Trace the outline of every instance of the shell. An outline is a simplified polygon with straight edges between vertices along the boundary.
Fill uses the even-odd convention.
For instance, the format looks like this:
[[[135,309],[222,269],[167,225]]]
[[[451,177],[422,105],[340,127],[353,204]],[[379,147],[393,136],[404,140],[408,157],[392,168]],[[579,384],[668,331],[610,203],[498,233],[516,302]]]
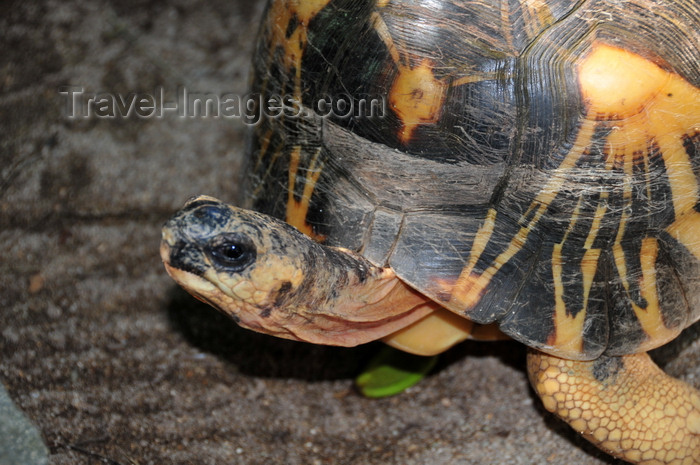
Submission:
[[[700,8],[696,1],[551,1],[493,2],[316,0],[303,2],[272,1],[261,29],[254,66],[255,107],[247,116],[254,126],[246,185],[251,208],[283,219],[323,243],[356,250],[376,265],[392,267],[402,280],[445,307],[478,323],[498,322],[502,331],[527,345],[565,358],[584,359],[646,351],[670,340],[700,317]]]

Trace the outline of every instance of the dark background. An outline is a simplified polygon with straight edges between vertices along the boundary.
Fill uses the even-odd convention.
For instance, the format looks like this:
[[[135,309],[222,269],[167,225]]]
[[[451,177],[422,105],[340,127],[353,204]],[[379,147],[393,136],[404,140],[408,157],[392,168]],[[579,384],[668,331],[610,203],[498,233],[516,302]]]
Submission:
[[[364,399],[353,390],[351,381],[379,345],[352,349],[325,348],[283,341],[247,332],[179,290],[163,271],[158,255],[160,225],[191,195],[206,194],[237,202],[237,177],[244,148],[245,127],[240,121],[209,118],[67,118],[67,98],[58,93],[62,86],[79,86],[88,91],[114,94],[151,93],[160,86],[171,96],[181,85],[193,92],[245,94],[250,52],[262,5],[248,0],[208,1],[71,1],[1,2],[0,11],[0,378],[14,401],[38,427],[50,451],[50,464],[401,464],[616,464],[544,411],[530,390],[524,368],[524,348],[514,343],[464,344],[444,357],[435,373],[408,392],[383,400]],[[700,387],[700,331],[697,325],[658,355],[669,372]]]

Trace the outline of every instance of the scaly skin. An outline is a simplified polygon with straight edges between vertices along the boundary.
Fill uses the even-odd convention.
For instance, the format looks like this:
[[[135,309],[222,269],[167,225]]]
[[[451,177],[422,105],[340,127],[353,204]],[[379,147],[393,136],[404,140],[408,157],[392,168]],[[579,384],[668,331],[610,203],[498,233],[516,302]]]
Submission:
[[[566,360],[532,350],[528,354],[528,371],[532,385],[542,400],[546,409],[558,415],[599,448],[626,461],[646,465],[672,464],[677,465],[691,465],[700,463],[700,393],[689,385],[667,375],[657,367],[645,352],[621,357],[605,357],[592,361],[580,361]]]

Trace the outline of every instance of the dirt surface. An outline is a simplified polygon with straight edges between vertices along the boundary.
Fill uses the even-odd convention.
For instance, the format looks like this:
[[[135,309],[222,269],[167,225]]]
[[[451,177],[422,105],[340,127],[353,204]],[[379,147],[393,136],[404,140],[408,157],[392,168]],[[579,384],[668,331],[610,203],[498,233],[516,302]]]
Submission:
[[[201,92],[245,94],[249,55],[262,5],[248,0],[208,1],[70,1],[4,2],[0,9],[0,225],[0,377],[12,399],[39,428],[50,451],[50,464],[363,464],[616,464],[544,411],[530,389],[524,370],[524,348],[514,343],[464,344],[444,357],[431,377],[402,395],[382,400],[363,399],[352,389],[352,379],[379,346],[371,345],[354,349],[325,348],[279,340],[245,331],[177,289],[163,270],[157,255],[161,223],[191,195],[207,193],[235,203],[238,199],[237,175],[244,147],[245,126],[238,120],[166,117],[70,118],[65,86],[109,94],[156,93],[160,87],[171,99],[180,88]],[[700,330],[697,325],[659,355],[670,372],[700,387]]]

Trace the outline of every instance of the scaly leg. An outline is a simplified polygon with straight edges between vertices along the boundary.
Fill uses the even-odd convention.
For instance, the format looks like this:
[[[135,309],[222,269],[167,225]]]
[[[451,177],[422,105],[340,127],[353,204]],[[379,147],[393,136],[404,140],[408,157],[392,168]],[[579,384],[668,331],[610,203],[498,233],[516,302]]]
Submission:
[[[642,464],[668,464],[687,465],[700,464],[700,392],[689,385],[667,375],[657,367],[645,352],[621,357],[602,357],[593,361],[575,361],[562,359],[530,349],[528,356],[528,370],[531,383],[543,402],[546,409],[558,415],[599,448],[626,461]]]

